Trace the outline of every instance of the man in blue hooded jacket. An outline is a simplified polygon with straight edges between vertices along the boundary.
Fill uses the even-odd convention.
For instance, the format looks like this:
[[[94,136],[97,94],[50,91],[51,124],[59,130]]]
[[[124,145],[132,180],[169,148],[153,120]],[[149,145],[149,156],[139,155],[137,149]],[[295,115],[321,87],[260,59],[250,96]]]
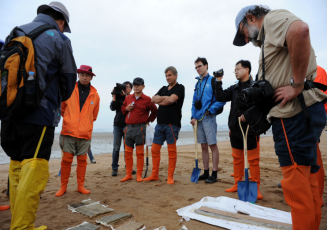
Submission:
[[[208,63],[206,59],[198,57],[195,61],[195,69],[199,75],[196,79],[199,81],[196,84],[194,93],[193,97],[192,108],[192,117],[191,124],[195,125],[196,120],[198,125],[197,130],[197,142],[201,144],[204,169],[204,174],[199,177],[199,180],[205,180],[206,183],[214,183],[218,181],[217,173],[219,160],[219,150],[218,150],[216,134],[217,134],[217,126],[216,117],[218,113],[218,110],[222,108],[226,103],[216,101],[213,88],[211,83],[211,79],[214,78],[208,74]],[[208,147],[209,145],[212,152],[213,169],[212,174],[213,175],[209,176],[209,152]]]

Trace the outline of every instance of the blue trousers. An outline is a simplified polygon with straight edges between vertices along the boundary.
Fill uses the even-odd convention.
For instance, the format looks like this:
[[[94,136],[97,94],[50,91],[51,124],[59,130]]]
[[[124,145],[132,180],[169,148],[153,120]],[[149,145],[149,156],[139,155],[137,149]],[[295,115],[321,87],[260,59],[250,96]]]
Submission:
[[[114,126],[113,134],[114,136],[113,148],[112,159],[112,165],[111,165],[113,170],[118,170],[119,165],[118,164],[119,158],[119,154],[122,140],[124,136],[124,131],[123,133],[124,127],[122,127]]]
[[[317,163],[317,143],[320,137],[326,123],[326,115],[325,110],[323,104],[320,102],[307,107],[311,117],[310,125],[310,129],[308,132],[306,129],[306,122],[304,114],[302,111],[296,115],[292,117],[288,118],[283,118],[283,121],[285,128],[291,151],[295,162],[299,165],[307,166],[311,166],[311,173],[317,173],[320,167]],[[286,166],[292,165],[283,129],[282,123],[280,118],[272,118],[272,125],[273,137],[275,144],[275,150],[281,167]]]

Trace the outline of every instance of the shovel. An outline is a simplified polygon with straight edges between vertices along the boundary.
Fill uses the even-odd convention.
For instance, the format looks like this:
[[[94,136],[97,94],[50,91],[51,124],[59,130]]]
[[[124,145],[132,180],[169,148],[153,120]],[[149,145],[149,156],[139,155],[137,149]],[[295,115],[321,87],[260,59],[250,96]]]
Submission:
[[[246,202],[246,201],[250,202],[255,203],[257,199],[257,191],[258,193],[257,187],[257,183],[255,182],[250,182],[248,176],[248,167],[247,148],[247,136],[249,128],[249,124],[247,127],[246,134],[245,136],[241,125],[241,120],[239,117],[239,122],[240,128],[242,132],[244,145],[244,152],[245,172],[245,181],[239,181],[238,184],[238,196],[240,200]]]
[[[195,124],[195,128],[193,124],[192,128],[193,127],[194,134],[195,146],[195,168],[193,170],[191,177],[191,182],[193,182],[197,183],[199,177],[201,172],[201,169],[198,168],[198,153],[197,136],[197,124],[198,124],[196,120]]]
[[[144,176],[145,179],[147,174],[148,168],[148,146],[146,146],[146,168]]]

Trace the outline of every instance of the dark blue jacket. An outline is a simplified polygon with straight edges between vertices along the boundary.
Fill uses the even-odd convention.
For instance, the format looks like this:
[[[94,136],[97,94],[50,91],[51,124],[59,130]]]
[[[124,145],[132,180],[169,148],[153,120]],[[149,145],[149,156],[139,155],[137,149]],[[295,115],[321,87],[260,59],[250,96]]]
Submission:
[[[50,79],[54,76],[54,78],[47,90],[39,105],[34,112],[22,119],[15,121],[45,126],[57,127],[60,120],[61,102],[69,99],[74,89],[77,78],[77,71],[76,64],[74,59],[70,40],[64,34],[60,32],[58,25],[52,17],[40,13],[32,22],[18,27],[27,34],[34,29],[44,24],[48,24],[54,26],[56,29],[47,30],[40,35],[33,41],[35,52],[36,71],[39,79],[39,86],[41,90],[44,90]],[[18,35],[23,36],[23,32],[19,32]],[[9,42],[7,36],[6,44]]]

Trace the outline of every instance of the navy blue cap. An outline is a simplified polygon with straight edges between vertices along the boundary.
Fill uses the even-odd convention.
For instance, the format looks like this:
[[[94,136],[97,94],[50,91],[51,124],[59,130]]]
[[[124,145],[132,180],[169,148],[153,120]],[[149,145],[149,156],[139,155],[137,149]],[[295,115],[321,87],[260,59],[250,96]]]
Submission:
[[[133,84],[144,85],[144,80],[142,78],[138,77],[133,80]]]
[[[242,46],[246,45],[246,42],[244,36],[241,35],[238,30],[241,22],[246,15],[246,13],[250,10],[254,10],[256,6],[257,5],[249,5],[251,6],[247,6],[243,8],[242,8],[236,17],[235,22],[236,30],[236,34],[233,43],[236,46]]]

